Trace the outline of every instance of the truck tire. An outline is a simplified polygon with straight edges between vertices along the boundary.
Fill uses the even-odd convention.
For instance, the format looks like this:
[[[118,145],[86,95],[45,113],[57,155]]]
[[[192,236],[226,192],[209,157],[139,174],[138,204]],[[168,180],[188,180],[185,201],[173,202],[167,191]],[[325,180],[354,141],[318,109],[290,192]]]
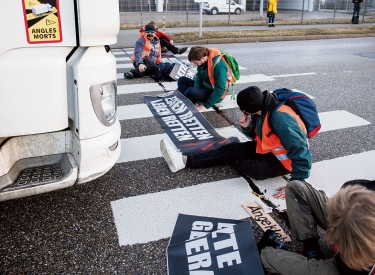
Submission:
[[[234,14],[240,15],[241,13],[241,9],[237,8],[234,12],[236,13]]]
[[[218,9],[217,8],[213,8],[211,11],[211,14],[214,15],[218,14]]]

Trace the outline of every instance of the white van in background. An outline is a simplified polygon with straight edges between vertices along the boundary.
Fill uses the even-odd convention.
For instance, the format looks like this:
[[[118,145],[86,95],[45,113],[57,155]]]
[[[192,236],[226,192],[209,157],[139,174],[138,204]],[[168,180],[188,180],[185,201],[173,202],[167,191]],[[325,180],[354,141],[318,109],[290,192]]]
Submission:
[[[238,15],[243,11],[244,11],[244,7],[243,6],[238,4],[232,0],[210,0],[207,2],[203,2],[203,9],[207,14],[211,14],[215,15],[218,13],[228,13],[230,9],[230,13],[234,13]],[[231,3],[229,6],[229,1],[231,1]]]

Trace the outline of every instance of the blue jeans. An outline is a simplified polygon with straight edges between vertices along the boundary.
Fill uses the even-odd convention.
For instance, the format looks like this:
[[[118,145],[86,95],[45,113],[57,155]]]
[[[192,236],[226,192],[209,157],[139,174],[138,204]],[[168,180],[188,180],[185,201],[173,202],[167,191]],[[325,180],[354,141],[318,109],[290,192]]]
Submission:
[[[353,16],[354,18],[354,16],[358,16],[359,18],[360,10],[360,6],[358,7],[354,7]]]
[[[274,24],[275,14],[274,12],[273,15],[270,17],[268,17],[268,24]]]
[[[209,97],[213,91],[205,88],[194,88],[194,80],[191,79],[183,76],[179,78],[177,82],[178,86],[178,91],[180,92],[186,97],[193,103],[201,102],[205,102]]]

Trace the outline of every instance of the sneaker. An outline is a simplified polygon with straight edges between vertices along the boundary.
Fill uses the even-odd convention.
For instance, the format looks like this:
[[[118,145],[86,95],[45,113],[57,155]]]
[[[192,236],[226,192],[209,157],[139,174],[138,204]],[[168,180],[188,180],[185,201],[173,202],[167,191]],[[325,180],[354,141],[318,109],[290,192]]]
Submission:
[[[171,171],[174,173],[185,168],[185,165],[183,161],[182,153],[173,148],[168,142],[163,139],[160,143],[160,149],[163,157],[167,163]]]
[[[124,75],[125,78],[128,79],[133,79],[134,77],[132,73],[130,72],[125,72]]]
[[[273,25],[272,23],[272,27],[275,27],[274,23]]]
[[[161,53],[167,53],[168,51],[168,50],[164,45],[161,50]]]
[[[177,54],[181,54],[185,52],[188,48],[189,47],[185,47],[183,48],[179,48]]]

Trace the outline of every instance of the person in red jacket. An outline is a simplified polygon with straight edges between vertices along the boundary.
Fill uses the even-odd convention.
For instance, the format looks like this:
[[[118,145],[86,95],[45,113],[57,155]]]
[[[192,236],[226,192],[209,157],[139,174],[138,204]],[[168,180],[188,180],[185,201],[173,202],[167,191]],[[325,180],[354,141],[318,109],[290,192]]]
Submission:
[[[162,46],[162,53],[167,52],[168,50],[172,52],[174,54],[181,54],[185,52],[188,48],[188,47],[179,48],[175,46],[173,41],[172,38],[165,33],[161,31],[158,30],[158,26],[157,22],[153,21],[150,22],[142,28],[141,28],[139,32],[142,34],[145,30],[145,27],[149,24],[155,25],[154,26],[156,30],[156,36],[159,38],[161,46]]]

